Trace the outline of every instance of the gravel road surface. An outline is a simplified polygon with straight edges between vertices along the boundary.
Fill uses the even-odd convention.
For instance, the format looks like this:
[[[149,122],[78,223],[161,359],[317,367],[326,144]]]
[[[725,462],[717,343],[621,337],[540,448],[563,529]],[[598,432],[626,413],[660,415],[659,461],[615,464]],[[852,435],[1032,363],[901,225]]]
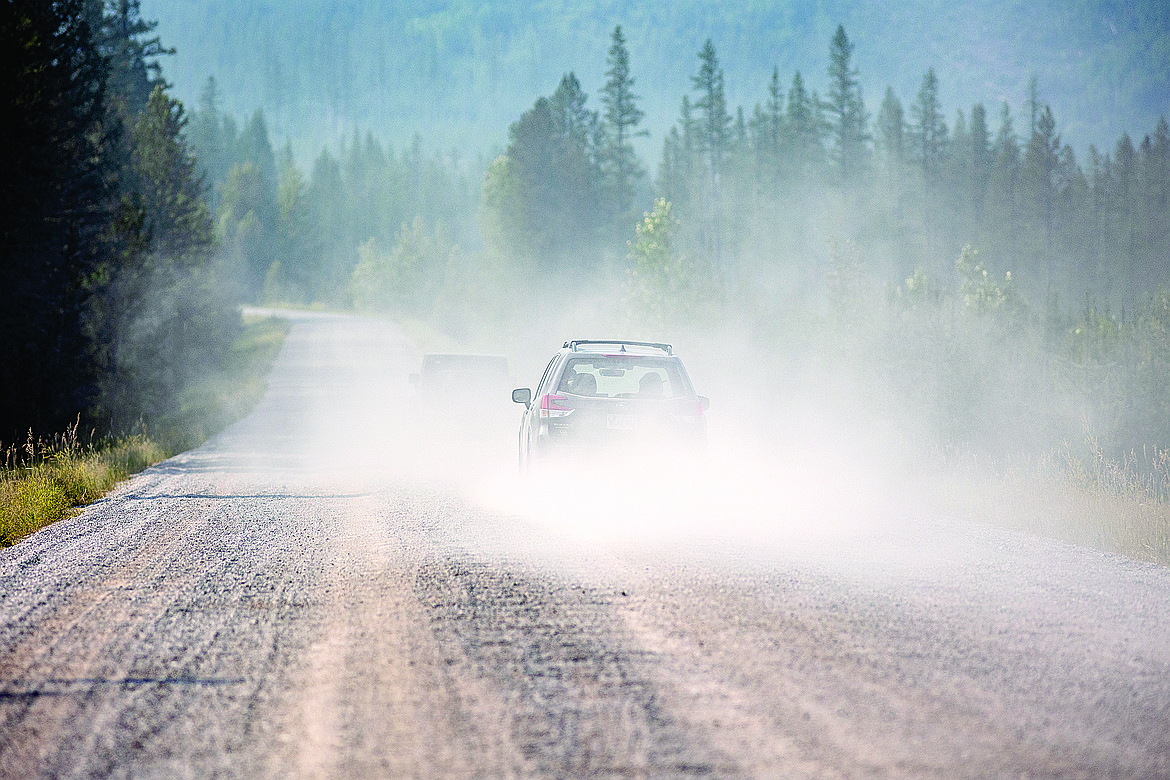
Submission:
[[[418,405],[405,378],[421,355],[397,326],[344,317],[301,315],[255,413],[202,447],[149,469],[85,511],[0,552],[0,778],[318,778],[415,777],[1170,778],[1170,572],[1158,567],[971,523],[895,513],[867,500],[867,485],[816,466],[731,457],[677,479],[677,472],[590,473],[524,484],[515,476],[514,407],[502,409],[507,426],[471,430]]]

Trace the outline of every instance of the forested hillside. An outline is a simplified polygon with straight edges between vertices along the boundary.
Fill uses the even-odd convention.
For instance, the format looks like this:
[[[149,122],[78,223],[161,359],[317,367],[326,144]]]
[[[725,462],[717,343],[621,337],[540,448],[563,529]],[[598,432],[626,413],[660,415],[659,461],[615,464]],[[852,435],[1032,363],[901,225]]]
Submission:
[[[387,3],[382,0],[248,0],[144,0],[143,16],[160,21],[159,33],[179,51],[166,65],[177,95],[192,106],[209,75],[219,80],[226,111],[245,116],[263,107],[277,139],[291,138],[301,160],[357,130],[373,129],[380,138],[401,147],[419,130],[434,148],[456,147],[471,153],[506,144],[505,128],[537,95],[549,93],[563,74],[574,70],[587,93],[595,94],[604,80],[604,57],[612,27],[621,25],[627,37],[651,136],[653,149],[668,130],[692,70],[693,56],[710,37],[722,56],[729,106],[750,108],[763,99],[773,67],[786,76],[801,69],[810,90],[825,92],[824,43],[842,23],[857,46],[856,61],[866,99],[875,106],[888,85],[906,101],[917,88],[920,75],[933,66],[942,84],[941,103],[948,120],[975,101],[994,106],[1005,100],[1017,110],[1026,102],[1028,81],[1034,75],[1077,152],[1083,156],[1089,142],[1104,144],[1126,132],[1135,137],[1147,131],[1166,110],[1170,84],[1170,6],[1160,0],[1120,3],[1103,0],[984,0],[939,4],[926,0],[780,3],[691,0],[670,3],[598,2],[449,2]]]

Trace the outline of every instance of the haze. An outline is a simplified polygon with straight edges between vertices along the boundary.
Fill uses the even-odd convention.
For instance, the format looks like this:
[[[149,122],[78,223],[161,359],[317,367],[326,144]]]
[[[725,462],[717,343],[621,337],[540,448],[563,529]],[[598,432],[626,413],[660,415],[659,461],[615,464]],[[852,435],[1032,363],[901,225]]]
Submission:
[[[939,10],[924,3],[743,9],[727,5],[673,4],[670,11],[590,7],[412,7],[409,16],[376,3],[192,4],[151,0],[141,10],[178,54],[160,58],[164,74],[189,111],[188,139],[205,172],[218,222],[219,255],[248,303],[340,308],[403,323],[421,351],[489,352],[509,357],[517,386],[534,386],[549,356],[565,339],[617,335],[675,343],[712,406],[711,474],[720,473],[721,500],[758,504],[753,488],[781,473],[801,506],[912,505],[937,469],[1100,471],[1129,458],[1143,480],[1159,474],[1149,453],[1170,444],[1166,402],[1157,392],[1167,361],[1141,357],[1158,332],[1166,251],[1167,65],[1145,47],[1170,36],[1166,8],[1156,3],[1038,13],[1031,4],[965,3]],[[615,52],[621,51],[628,104],[615,115]]]

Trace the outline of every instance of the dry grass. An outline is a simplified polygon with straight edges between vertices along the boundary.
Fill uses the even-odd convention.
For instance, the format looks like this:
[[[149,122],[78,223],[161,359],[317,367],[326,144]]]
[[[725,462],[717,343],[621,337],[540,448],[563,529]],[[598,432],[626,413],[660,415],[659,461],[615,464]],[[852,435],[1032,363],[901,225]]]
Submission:
[[[965,458],[961,464],[952,463],[934,484],[935,507],[945,512],[1017,530],[1055,538],[1164,565],[1170,565],[1170,451],[1156,450],[1119,459],[1107,457],[1089,440],[1087,453],[1074,454],[1067,450],[1033,460],[1019,459],[1009,463],[976,464],[973,458]]]

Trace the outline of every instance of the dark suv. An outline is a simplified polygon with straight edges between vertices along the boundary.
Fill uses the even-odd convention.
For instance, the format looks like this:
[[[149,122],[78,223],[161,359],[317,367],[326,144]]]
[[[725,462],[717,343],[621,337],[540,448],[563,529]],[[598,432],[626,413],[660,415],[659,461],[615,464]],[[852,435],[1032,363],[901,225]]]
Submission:
[[[566,342],[550,361],[534,393],[529,387],[512,390],[512,401],[526,405],[519,432],[519,456],[521,468],[526,471],[532,464],[571,454],[659,446],[672,450],[705,445],[707,398],[696,395],[685,368],[669,344],[611,340],[578,340]]]

